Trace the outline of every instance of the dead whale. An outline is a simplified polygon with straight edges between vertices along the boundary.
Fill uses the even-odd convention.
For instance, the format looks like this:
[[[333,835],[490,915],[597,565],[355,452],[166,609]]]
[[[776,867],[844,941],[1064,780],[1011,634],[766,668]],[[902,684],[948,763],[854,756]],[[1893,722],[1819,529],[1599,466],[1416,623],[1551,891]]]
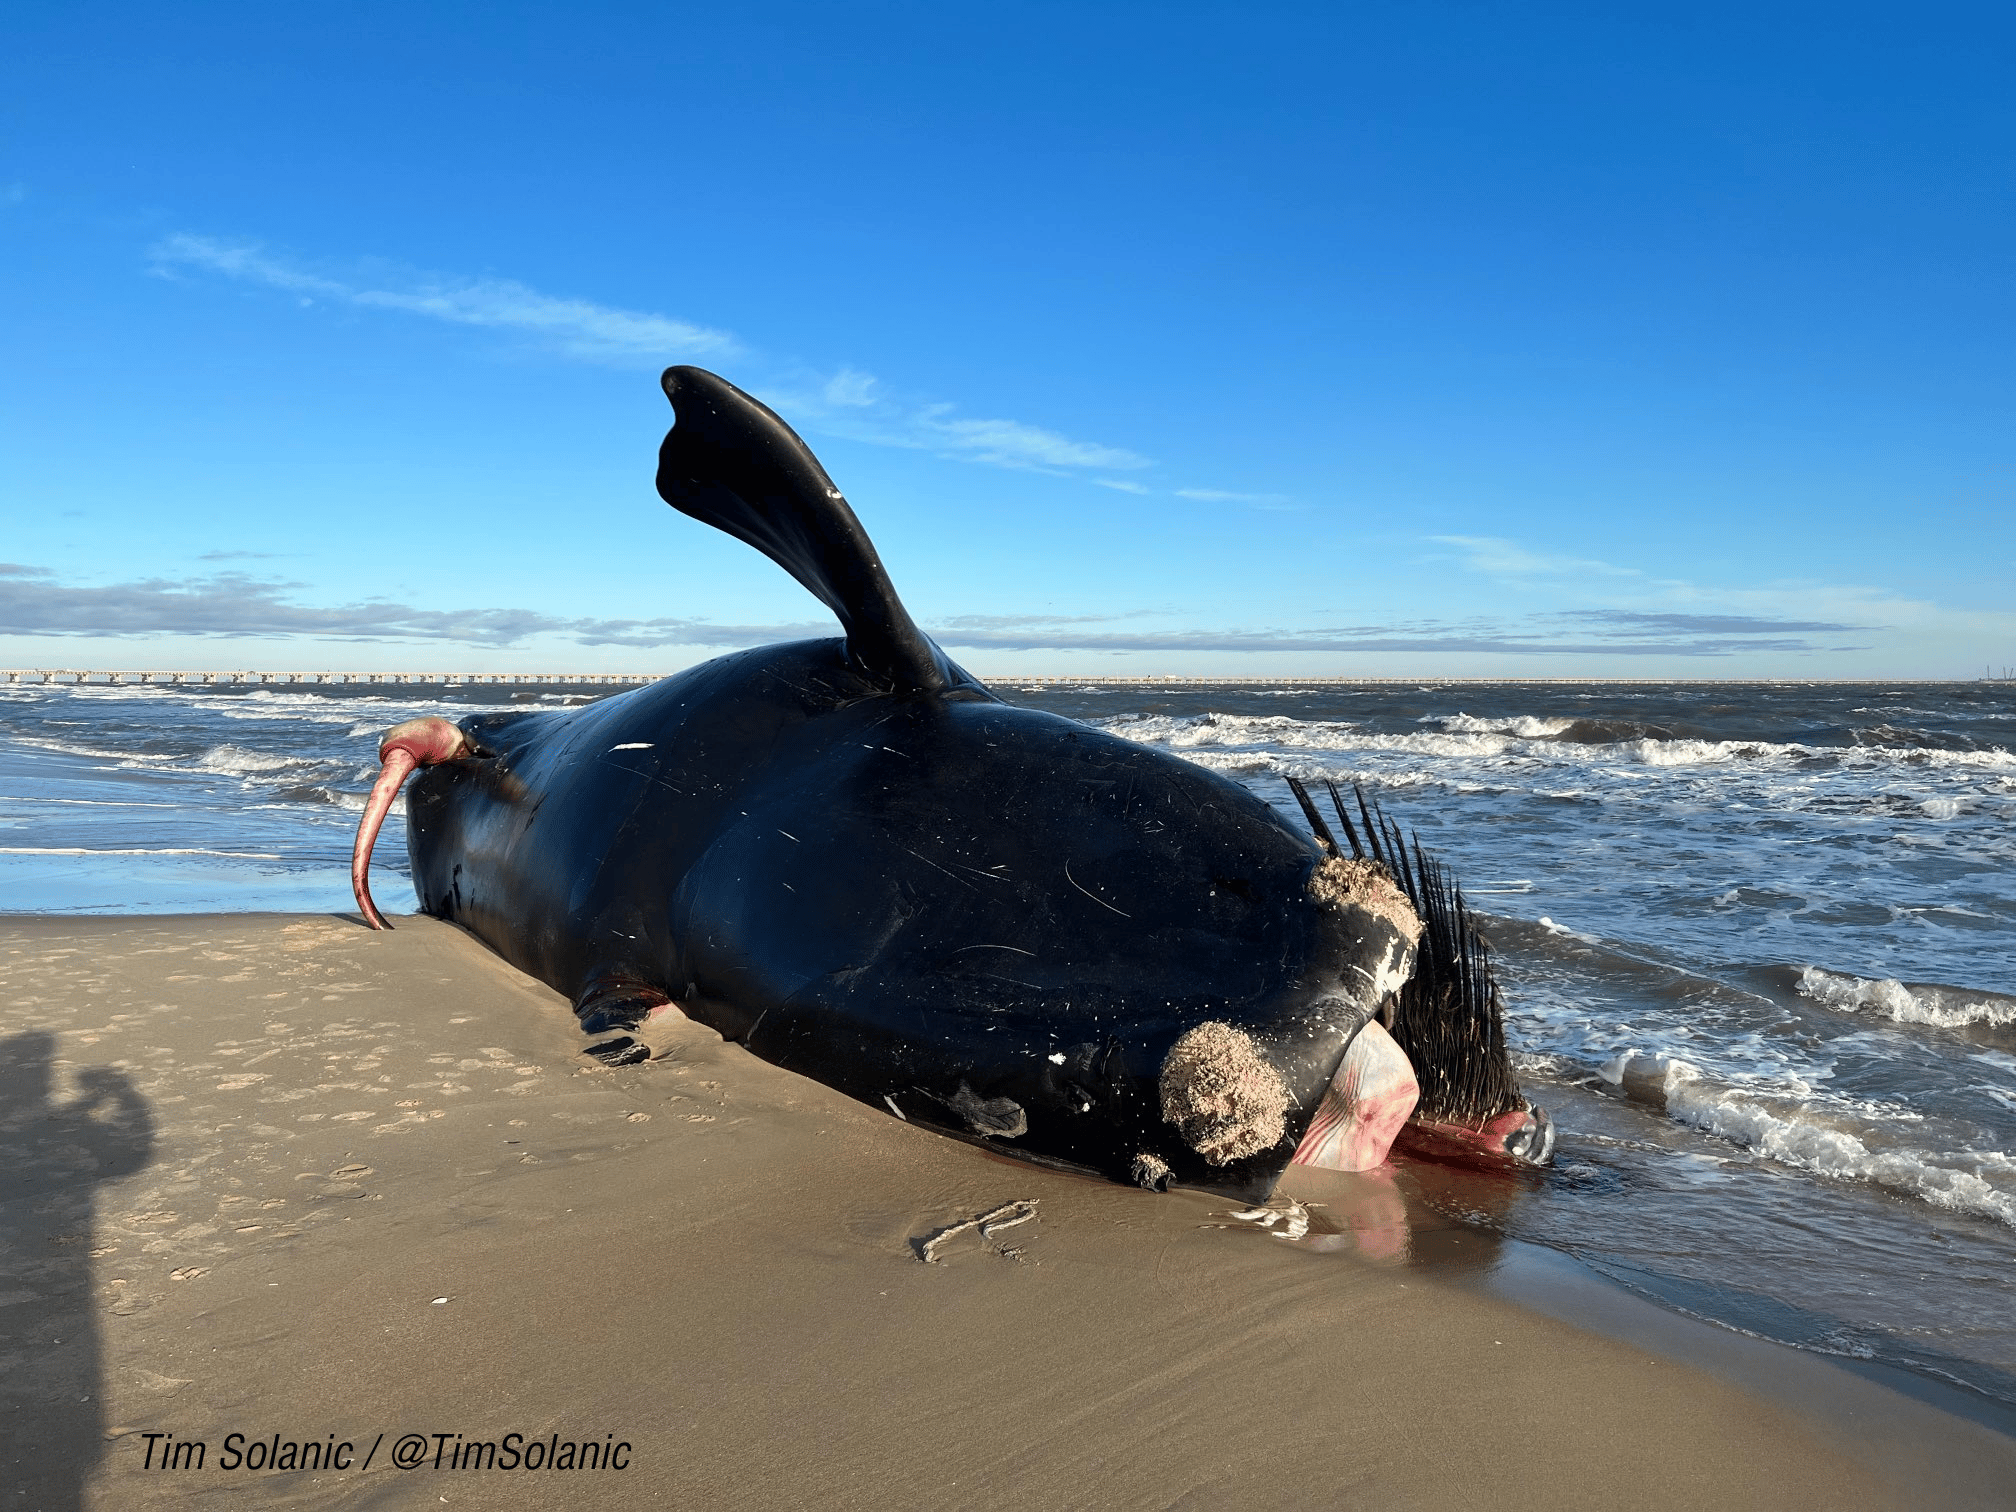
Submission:
[[[1124,1180],[1263,1198],[1316,1128],[1306,1159],[1365,1158],[1361,1101],[1349,1096],[1389,1043],[1407,1051],[1435,1124],[1486,1158],[1544,1158],[1545,1128],[1513,1086],[1494,997],[1458,897],[1367,810],[1345,853],[1311,805],[1308,833],[1231,779],[1076,722],[1000,701],[911,621],[857,517],[803,442],[772,411],[712,373],[675,366],[662,379],[676,419],[661,449],[657,488],[672,507],[761,549],[835,612],[844,636],[744,650],[584,708],[417,721],[390,732],[356,846],[353,882],[368,920],[383,925],[367,889],[370,842],[408,771],[409,851],[422,910],[462,925],[508,961],[567,995],[603,1059],[644,1057],[643,1025],[673,1007],[765,1058],[911,1121],[1027,1159]]]

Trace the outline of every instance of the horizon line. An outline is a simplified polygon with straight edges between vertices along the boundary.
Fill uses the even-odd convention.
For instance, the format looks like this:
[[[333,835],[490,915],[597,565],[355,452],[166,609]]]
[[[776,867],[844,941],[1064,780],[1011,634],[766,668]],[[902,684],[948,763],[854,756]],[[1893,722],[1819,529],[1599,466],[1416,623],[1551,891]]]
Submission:
[[[0,683],[16,686],[185,686],[256,685],[290,687],[647,685],[692,669],[684,667],[661,673],[597,671],[350,672],[331,669],[271,671],[241,668],[194,669],[0,668]],[[1325,674],[1301,675],[999,673],[974,675],[1006,684],[1108,684],[1173,686],[1465,684],[1698,685],[1816,685],[1857,686],[2016,683],[2016,674],[2006,669],[2001,674],[1943,677],[1626,677],[1591,675],[1530,676],[1465,674],[1359,675]]]

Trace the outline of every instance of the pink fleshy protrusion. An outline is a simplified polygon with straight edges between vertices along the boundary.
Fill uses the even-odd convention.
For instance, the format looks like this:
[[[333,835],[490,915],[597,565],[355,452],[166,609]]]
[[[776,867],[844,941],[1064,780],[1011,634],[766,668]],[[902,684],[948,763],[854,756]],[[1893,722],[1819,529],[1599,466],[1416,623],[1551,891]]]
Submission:
[[[1420,1089],[1410,1061],[1388,1032],[1375,1019],[1358,1032],[1323,1097],[1291,1163],[1339,1171],[1369,1171],[1383,1164],[1397,1135],[1418,1103]]]
[[[378,909],[369,891],[369,864],[378,834],[404,780],[414,769],[468,756],[468,739],[458,727],[443,718],[429,716],[402,723],[387,732],[378,750],[382,768],[367,800],[353,846],[351,873],[354,896],[367,923],[375,930],[388,930],[392,927]]]
[[[1522,1106],[1477,1125],[1416,1119],[1407,1123],[1396,1138],[1396,1148],[1409,1155],[1432,1160],[1495,1169],[1549,1164],[1553,1155],[1554,1131],[1545,1113],[1539,1109]]]

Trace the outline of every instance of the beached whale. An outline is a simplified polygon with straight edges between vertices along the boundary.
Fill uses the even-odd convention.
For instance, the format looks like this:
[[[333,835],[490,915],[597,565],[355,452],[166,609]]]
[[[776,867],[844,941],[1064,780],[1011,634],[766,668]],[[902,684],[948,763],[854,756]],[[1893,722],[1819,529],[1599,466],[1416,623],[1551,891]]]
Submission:
[[[380,779],[359,832],[353,878],[367,920],[383,925],[366,887],[370,842],[403,777],[418,767],[407,807],[414,884],[424,911],[464,926],[506,959],[569,996],[603,1059],[643,1057],[648,1019],[673,1007],[759,1055],[911,1121],[1023,1157],[1159,1187],[1171,1182],[1249,1197],[1265,1195],[1300,1148],[1318,1164],[1378,1159],[1421,1088],[1419,1126],[1473,1153],[1544,1160],[1552,1134],[1514,1086],[1479,941],[1439,873],[1367,811],[1343,848],[1303,794],[1308,833],[1230,778],[1067,719],[1004,703],[954,663],[909,618],[857,518],[804,443],[773,412],[712,373],[677,366],[662,379],[675,411],[656,480],[667,503],[766,552],[836,613],[845,636],[744,650],[581,709],[414,721],[387,736]]]

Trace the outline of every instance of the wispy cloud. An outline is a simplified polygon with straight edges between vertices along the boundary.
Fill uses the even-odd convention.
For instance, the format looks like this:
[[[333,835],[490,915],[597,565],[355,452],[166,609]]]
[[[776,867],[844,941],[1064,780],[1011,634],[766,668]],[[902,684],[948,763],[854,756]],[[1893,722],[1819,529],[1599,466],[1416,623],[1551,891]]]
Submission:
[[[91,587],[66,586],[33,569],[18,569],[0,577],[0,633],[45,636],[183,635],[395,639],[413,638],[465,640],[476,644],[503,645],[560,623],[534,612],[505,609],[454,611],[427,610],[383,600],[332,608],[303,605],[286,596],[300,585],[257,580],[235,572],[188,580],[150,579],[125,584]]]
[[[1212,489],[1183,488],[1174,490],[1177,497],[1195,501],[1241,503],[1264,509],[1294,508],[1294,502],[1288,495],[1244,492]]]
[[[1039,627],[1045,631],[1055,631],[1057,627],[1094,624],[1110,624],[1123,620],[1147,617],[1154,611],[1139,610],[1113,614],[1077,615],[965,615],[943,618],[935,622],[934,634],[955,640],[964,634],[1026,633]]]
[[[870,374],[848,365],[826,376],[767,360],[732,333],[659,314],[616,308],[581,299],[551,296],[515,280],[473,278],[378,267],[365,274],[338,275],[271,252],[259,244],[178,232],[156,243],[149,254],[155,271],[170,276],[195,270],[317,301],[396,312],[463,325],[512,331],[574,360],[652,366],[684,360],[736,358],[753,372],[752,389],[793,420],[825,433],[879,445],[927,451],[953,460],[1043,472],[1132,471],[1152,466],[1151,460],[1129,449],[1076,439],[1020,420],[962,416],[952,404],[900,394]]]
[[[831,620],[771,625],[725,625],[673,617],[645,620],[570,618],[516,608],[431,609],[379,598],[332,608],[303,604],[292,597],[302,585],[226,573],[184,580],[150,579],[123,584],[83,587],[60,584],[45,569],[0,563],[0,634],[39,636],[186,636],[353,641],[434,641],[503,648],[536,636],[557,636],[586,645],[741,647],[776,640],[833,633]]]
[[[227,573],[184,580],[158,578],[106,586],[66,586],[42,568],[0,563],[0,634],[36,636],[191,636],[363,642],[434,642],[500,648],[545,636],[588,646],[733,648],[837,633],[830,619],[740,626],[674,617],[623,619],[561,616],[515,608],[435,609],[380,598],[336,607],[302,604],[296,597],[301,585]],[[964,651],[1443,653],[1541,656],[1722,657],[1747,652],[1807,653],[1823,649],[1809,635],[1853,628],[1847,625],[1749,615],[1634,614],[1628,611],[1542,614],[1504,625],[1429,621],[1308,628],[1151,629],[1125,623],[1150,616],[1142,612],[1113,615],[975,615],[951,617],[930,628],[947,646]]]
[[[1008,420],[958,418],[949,405],[931,405],[909,418],[918,433],[946,452],[998,465],[1015,466],[1031,465],[1060,469],[1131,469],[1151,466],[1148,459],[1125,449],[1072,440],[1054,432]]]
[[[1154,466],[1150,459],[1127,449],[1074,439],[1049,429],[1012,420],[961,416],[953,405],[903,394],[870,374],[849,366],[826,378],[794,371],[756,387],[759,396],[795,423],[824,434],[875,445],[930,452],[950,459],[1007,468],[1060,474],[1136,470]],[[1148,492],[1143,485],[1094,478],[1099,482],[1131,492]]]
[[[1770,634],[1803,633],[1840,633],[1870,629],[1866,625],[1733,614],[1699,614],[1613,610],[1562,611],[1557,617],[1569,621],[1610,626],[1616,634],[1629,635],[1720,635],[1740,637]]]
[[[1502,578],[1522,578],[1579,576],[1642,577],[1638,570],[1591,559],[1531,551],[1511,541],[1497,538],[1458,536],[1434,536],[1429,540],[1459,548],[1466,556],[1463,565],[1472,570]]]
[[[826,404],[841,409],[871,408],[880,402],[879,383],[874,376],[849,367],[843,368],[825,381],[820,390],[821,397]]]
[[[1540,615],[1505,626],[1412,621],[1401,624],[1347,626],[1306,629],[1130,630],[1077,628],[1097,621],[1043,615],[1021,620],[1006,616],[971,617],[942,624],[933,631],[948,646],[964,650],[1233,653],[1323,652],[1484,654],[1557,657],[1598,656],[1717,658],[1748,652],[1808,653],[1825,649],[1793,631],[1842,628],[1756,618],[1720,627],[1722,633],[1709,633],[1708,615],[1699,626],[1676,625],[1664,636],[1654,636],[1646,625],[1629,620],[1615,627],[1579,622],[1571,615]]]
[[[1635,642],[1672,653],[1682,644],[1705,654],[1759,652],[1867,651],[1881,649],[1944,659],[1951,645],[2007,643],[2016,633],[2016,612],[1955,607],[1902,596],[1878,586],[1791,579],[1736,586],[1699,583],[1495,538],[1435,537],[1437,543],[1462,547],[1465,566],[1514,586],[1543,591],[1558,602],[1579,604],[1530,617],[1529,623],[1554,626],[1549,638],[1600,632],[1614,652],[1627,655]]]
[[[513,280],[463,278],[396,270],[374,287],[318,273],[270,254],[256,243],[231,242],[185,233],[167,236],[150,250],[157,271],[194,268],[309,298],[418,315],[457,324],[511,330],[539,339],[561,354],[581,360],[658,363],[678,358],[736,356],[742,344],[729,334],[665,316],[610,307],[582,299],[550,296]]]

